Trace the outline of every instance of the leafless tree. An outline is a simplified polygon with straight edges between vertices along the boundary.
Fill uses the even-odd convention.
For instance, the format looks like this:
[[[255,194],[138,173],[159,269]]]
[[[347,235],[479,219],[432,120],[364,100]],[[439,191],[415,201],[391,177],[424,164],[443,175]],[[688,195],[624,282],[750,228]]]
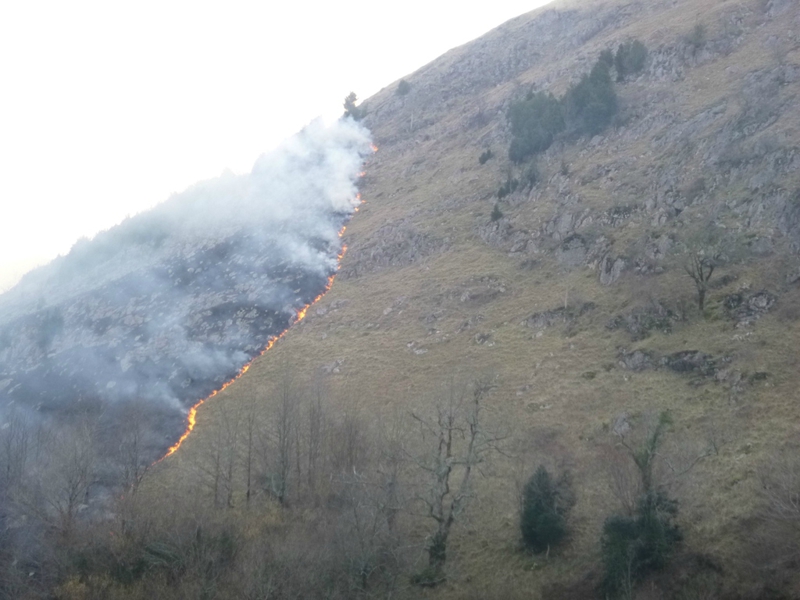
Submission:
[[[225,437],[223,426],[211,429],[211,443],[205,444],[195,456],[195,467],[198,479],[207,488],[211,495],[213,505],[217,507],[220,503],[220,498],[222,491],[223,460]]]
[[[303,431],[305,451],[305,461],[306,483],[309,495],[315,502],[318,492],[318,485],[323,467],[323,450],[328,442],[325,403],[327,396],[327,390],[322,379],[318,378],[313,382],[305,407],[305,421]]]
[[[73,425],[61,425],[57,431],[49,431],[41,428],[37,431],[33,461],[26,477],[20,497],[25,510],[30,514],[56,527],[66,539],[72,536],[78,514],[88,502],[90,489],[95,481],[97,425],[95,421],[87,416]]]
[[[673,421],[670,414],[665,411],[657,414],[653,413],[645,416],[637,432],[632,435],[626,432],[616,433],[617,449],[609,452],[605,461],[611,477],[611,489],[624,508],[626,514],[631,515],[635,512],[637,503],[642,496],[658,490],[676,490],[686,477],[702,460],[716,453],[712,445],[698,446],[682,440],[671,445],[664,443],[664,436]]]
[[[353,410],[344,413],[340,419],[332,424],[329,447],[331,468],[334,473],[349,473],[363,470],[366,463],[369,450],[369,439],[366,424]]]
[[[264,423],[258,432],[258,457],[260,462],[261,476],[266,490],[276,498],[281,505],[286,505],[294,462],[294,446],[296,442],[297,410],[300,399],[300,394],[293,381],[290,367],[286,365],[276,388],[270,398],[264,400],[262,406],[265,416]]]
[[[698,307],[701,312],[704,310],[704,305],[709,283],[718,263],[719,255],[713,252],[706,253],[701,250],[689,251],[689,253],[684,263],[684,269],[693,281],[697,292]]]
[[[243,412],[244,420],[244,445],[243,466],[245,473],[245,499],[246,507],[250,505],[252,495],[253,483],[256,435],[258,431],[259,421],[258,403],[255,397],[251,397],[246,400]]]
[[[446,560],[447,543],[452,526],[462,514],[473,496],[471,482],[473,474],[489,453],[498,449],[498,445],[502,438],[487,431],[482,420],[482,403],[493,387],[493,378],[486,377],[476,380],[470,385],[461,385],[453,379],[435,404],[435,413],[432,418],[415,413],[411,414],[420,426],[423,443],[429,449],[421,455],[412,456],[415,464],[427,474],[427,484],[418,498],[426,506],[426,515],[435,522],[435,529],[428,541],[428,563],[434,577],[439,577]]]
[[[128,404],[122,409],[120,420],[123,426],[119,428],[118,434],[117,459],[122,471],[122,484],[129,494],[135,494],[145,475],[152,463],[146,451],[146,436],[148,431],[147,414],[147,407],[137,402]]]
[[[222,430],[221,465],[221,482],[224,494],[224,503],[227,508],[234,508],[234,493],[236,484],[237,468],[240,462],[239,452],[240,436],[240,429],[242,422],[242,411],[235,406],[220,408],[217,426]]]
[[[758,517],[759,525],[755,543],[757,560],[761,568],[766,568],[771,572],[776,568],[796,570],[796,564],[800,556],[800,460],[797,450],[793,450],[774,457],[759,472],[759,493],[762,502]]]
[[[30,427],[18,412],[11,411],[0,425],[0,494],[7,495],[18,487],[24,476],[29,458]]]

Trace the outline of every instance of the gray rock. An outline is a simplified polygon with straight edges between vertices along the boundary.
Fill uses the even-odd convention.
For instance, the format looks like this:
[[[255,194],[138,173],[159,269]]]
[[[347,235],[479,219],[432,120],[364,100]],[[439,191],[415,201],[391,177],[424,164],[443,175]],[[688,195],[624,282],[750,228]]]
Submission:
[[[753,323],[770,310],[777,300],[776,296],[766,290],[762,290],[749,295],[741,293],[736,293],[726,296],[723,301],[723,305],[731,318],[738,321],[737,327],[747,326]]]
[[[621,436],[627,433],[631,430],[630,417],[629,413],[622,413],[616,417],[613,423],[611,428],[612,432],[616,435]]]
[[[631,371],[638,372],[646,370],[654,367],[654,358],[652,353],[636,349],[632,351],[621,350],[618,357],[620,366]]]
[[[600,272],[600,282],[604,285],[610,285],[618,280],[627,265],[625,259],[621,258],[613,258],[610,256],[606,256],[601,263]]]
[[[678,320],[677,315],[660,303],[654,302],[647,306],[636,308],[625,314],[616,316],[607,323],[606,327],[611,330],[624,329],[629,333],[634,341],[648,337],[651,331],[671,332],[673,323]]]
[[[712,356],[696,350],[687,350],[671,354],[661,359],[661,364],[669,369],[678,373],[697,373],[706,376],[714,376],[717,371],[716,361]]]

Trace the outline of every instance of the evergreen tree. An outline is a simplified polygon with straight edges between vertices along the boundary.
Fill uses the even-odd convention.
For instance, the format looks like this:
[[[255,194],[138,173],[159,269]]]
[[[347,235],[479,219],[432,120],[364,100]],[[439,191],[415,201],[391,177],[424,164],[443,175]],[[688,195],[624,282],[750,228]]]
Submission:
[[[617,111],[618,107],[617,97],[615,92],[607,63],[599,60],[588,75],[584,75],[580,82],[569,89],[562,100],[565,119],[570,129],[574,132],[579,134],[596,135],[610,123]]]
[[[537,94],[531,94],[524,100],[514,104],[510,107],[508,116],[511,127],[512,139],[509,154],[511,160],[518,163],[532,155],[547,150],[553,142],[554,137],[564,129],[564,120],[558,100],[551,94],[541,92]]]
[[[617,81],[623,81],[627,75],[637,73],[643,69],[647,55],[647,50],[644,44],[638,40],[633,40],[620,45],[614,58],[614,65],[617,70]]]
[[[630,591],[636,583],[647,573],[661,569],[665,566],[675,545],[683,538],[678,526],[673,521],[678,511],[677,502],[659,491],[652,491],[642,495],[637,504],[636,513],[632,516],[612,515],[604,523],[601,545],[605,573],[603,584],[605,593],[610,597],[616,597]]]
[[[503,214],[498,204],[495,204],[490,216],[492,222],[498,221],[499,220],[503,217]]]
[[[351,117],[357,121],[362,119],[366,114],[366,110],[362,107],[356,106],[357,96],[354,92],[350,92],[346,97],[343,104],[345,110],[344,117]]]
[[[544,466],[540,466],[524,487],[520,520],[520,526],[524,546],[535,553],[541,553],[563,540],[567,532],[565,514],[568,504],[562,496],[561,492]]]

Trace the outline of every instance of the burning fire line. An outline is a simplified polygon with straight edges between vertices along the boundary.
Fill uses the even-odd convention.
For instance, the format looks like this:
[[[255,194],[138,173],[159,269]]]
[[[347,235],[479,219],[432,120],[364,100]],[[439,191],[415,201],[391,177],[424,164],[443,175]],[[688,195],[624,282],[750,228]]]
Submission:
[[[295,317],[284,331],[271,339],[258,355],[254,357],[240,369],[236,376],[222,385],[219,389],[214,391],[207,397],[194,404],[189,411],[187,419],[187,428],[176,443],[168,449],[164,456],[155,462],[158,463],[175,453],[192,432],[196,424],[196,417],[199,407],[228,387],[245,374],[256,359],[262,356],[274,346],[288,331],[291,326],[301,321],[306,315],[309,308],[318,301],[330,290],[335,277],[335,273],[327,277],[327,282],[323,292],[302,308],[296,311]],[[337,272],[340,267],[342,259],[347,250],[347,246],[343,244],[337,258]],[[341,238],[344,234],[347,226],[343,226],[337,234]]]
[[[176,452],[192,432],[196,424],[197,411],[200,406],[227,388],[246,373],[254,361],[272,348],[289,330],[291,326],[303,320],[309,308],[323,297],[331,289],[336,273],[334,273],[328,277],[324,291],[302,308],[296,311],[296,315],[287,328],[277,336],[271,338],[263,350],[241,368],[236,376],[222,385],[219,389],[214,391],[207,397],[200,400],[192,406],[188,413],[186,429],[179,439],[155,464],[159,463]],[[337,258],[337,272],[341,265],[341,261],[347,250],[347,246],[343,244]],[[346,224],[338,231],[338,237],[342,238],[346,230]],[[356,197],[360,204],[364,203],[359,193]],[[353,213],[358,212],[360,206],[356,206]],[[377,147],[373,145],[372,149],[376,153]]]

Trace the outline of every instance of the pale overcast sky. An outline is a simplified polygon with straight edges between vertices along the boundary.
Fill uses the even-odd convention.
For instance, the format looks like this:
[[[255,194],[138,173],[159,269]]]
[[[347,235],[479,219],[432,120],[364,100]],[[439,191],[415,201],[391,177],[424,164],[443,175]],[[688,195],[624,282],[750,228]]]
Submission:
[[[227,167],[238,173],[248,172],[257,157],[319,115],[338,116],[344,96],[353,89],[363,99],[454,47],[477,37],[505,21],[547,3],[543,0],[497,0],[473,3],[444,0],[381,2],[171,1],[64,1],[10,0],[0,5],[0,291],[6,289],[27,269],[66,252],[80,236],[90,236],[160,202],[197,181],[219,175]]]

